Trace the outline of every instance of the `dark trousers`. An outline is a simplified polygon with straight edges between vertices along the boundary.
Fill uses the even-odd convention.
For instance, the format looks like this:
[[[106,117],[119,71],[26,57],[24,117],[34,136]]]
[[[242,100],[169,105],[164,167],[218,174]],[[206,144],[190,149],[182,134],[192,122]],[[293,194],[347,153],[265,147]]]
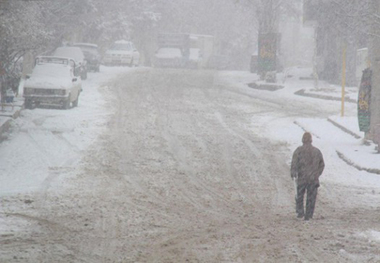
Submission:
[[[310,183],[308,184],[303,184],[297,185],[296,209],[297,214],[300,215],[304,215],[306,219],[307,218],[312,218],[313,216],[316,200],[319,185],[315,183]],[[304,211],[304,198],[305,192],[307,193],[306,204],[306,214]]]

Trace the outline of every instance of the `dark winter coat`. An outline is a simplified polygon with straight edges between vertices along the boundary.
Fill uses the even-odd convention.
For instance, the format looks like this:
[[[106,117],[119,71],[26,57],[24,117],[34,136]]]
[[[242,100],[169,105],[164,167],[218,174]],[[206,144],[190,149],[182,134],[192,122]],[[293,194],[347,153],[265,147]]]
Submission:
[[[296,149],[293,154],[291,166],[291,174],[292,178],[297,177],[297,184],[314,183],[319,184],[319,178],[323,171],[325,166],[323,158],[321,151],[310,143],[306,143]]]

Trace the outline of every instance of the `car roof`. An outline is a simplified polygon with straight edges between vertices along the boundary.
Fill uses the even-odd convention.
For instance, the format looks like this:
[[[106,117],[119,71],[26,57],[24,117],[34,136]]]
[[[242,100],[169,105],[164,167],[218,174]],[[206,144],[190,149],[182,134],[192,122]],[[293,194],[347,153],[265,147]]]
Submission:
[[[72,46],[81,47],[81,46],[86,47],[92,47],[97,48],[98,46],[98,45],[90,43],[75,43],[73,44],[72,45]]]
[[[73,72],[73,68],[68,65],[56,64],[37,64],[34,68],[31,75],[34,80],[37,76],[40,78],[54,78],[58,80],[59,79],[70,79],[70,72]]]
[[[35,64],[40,64],[38,65],[45,64],[56,64],[67,65],[71,66],[70,62],[76,63],[75,62],[73,58],[66,57],[50,56],[37,56],[35,60]]]
[[[114,43],[119,44],[124,44],[133,43],[131,41],[123,40],[117,40],[119,41],[115,41]]]
[[[77,61],[79,62],[84,60],[84,55],[81,49],[78,47],[66,46],[62,46],[64,47],[59,47],[53,52],[54,56],[63,57],[67,57],[72,58]]]

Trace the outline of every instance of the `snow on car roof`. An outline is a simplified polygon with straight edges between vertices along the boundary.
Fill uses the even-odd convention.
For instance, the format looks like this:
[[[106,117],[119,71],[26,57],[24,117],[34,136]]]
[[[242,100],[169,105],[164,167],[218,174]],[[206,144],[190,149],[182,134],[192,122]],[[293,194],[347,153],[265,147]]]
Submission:
[[[59,47],[53,52],[54,56],[63,57],[67,57],[72,58],[78,62],[80,62],[84,60],[85,58],[83,53],[79,47],[68,47],[64,46],[66,47]]]
[[[37,56],[35,62],[36,60],[36,64],[58,64],[69,65],[73,66],[73,64],[71,64],[71,62],[74,63],[74,60],[71,58],[65,57],[47,56]]]
[[[123,40],[117,40],[119,41],[115,41],[114,43],[119,44],[126,44],[131,43],[131,41]]]
[[[75,43],[73,44],[72,45],[72,46],[77,47],[92,47],[97,48],[98,46],[98,45],[90,43]]]
[[[55,77],[60,78],[58,77],[63,77],[68,78],[66,77],[70,76],[70,72],[72,69],[70,65],[64,64],[37,64],[34,68],[32,74],[33,77],[38,75],[39,76],[48,76]]]

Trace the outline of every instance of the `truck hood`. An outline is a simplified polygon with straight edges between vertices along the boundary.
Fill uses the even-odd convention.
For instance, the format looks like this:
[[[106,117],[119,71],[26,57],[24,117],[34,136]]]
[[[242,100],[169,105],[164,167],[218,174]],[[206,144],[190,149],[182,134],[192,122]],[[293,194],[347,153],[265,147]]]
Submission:
[[[32,88],[53,89],[64,89],[68,88],[72,85],[72,81],[69,79],[58,78],[50,77],[33,77],[33,78],[26,80],[24,86],[26,88]]]

